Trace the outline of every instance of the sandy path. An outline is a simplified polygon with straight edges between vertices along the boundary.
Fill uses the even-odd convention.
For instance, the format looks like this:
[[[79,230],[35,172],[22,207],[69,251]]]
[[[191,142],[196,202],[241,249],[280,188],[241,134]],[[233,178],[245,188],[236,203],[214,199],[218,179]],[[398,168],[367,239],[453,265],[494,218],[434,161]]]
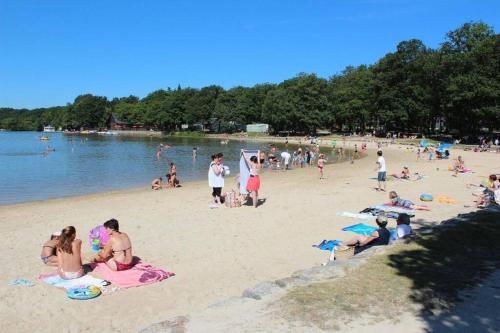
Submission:
[[[155,322],[201,309],[219,300],[238,295],[246,288],[264,280],[276,279],[290,275],[293,271],[319,264],[325,260],[326,254],[310,247],[323,239],[345,239],[351,235],[339,230],[344,226],[356,223],[356,220],[336,217],[336,213],[343,210],[356,212],[368,206],[386,201],[388,195],[374,191],[375,181],[367,178],[374,175],[375,151],[371,150],[368,157],[352,165],[347,163],[326,167],[327,180],[319,181],[316,167],[286,172],[265,173],[262,177],[261,197],[267,201],[258,209],[247,207],[235,209],[208,209],[210,191],[205,182],[190,183],[179,189],[156,192],[138,190],[101,194],[43,202],[0,207],[1,244],[3,248],[0,264],[0,317],[4,332],[37,331],[110,331],[133,332]],[[7,281],[20,277],[34,279],[40,274],[51,270],[42,265],[38,256],[42,244],[51,232],[73,224],[82,239],[86,239],[88,229],[112,217],[119,219],[122,229],[130,235],[136,255],[157,266],[174,272],[178,275],[166,281],[145,287],[121,290],[111,295],[85,302],[71,301],[58,289],[38,283],[33,288],[7,286]],[[465,183],[479,183],[483,176],[500,166],[500,154],[461,152],[468,166],[478,173],[454,178],[446,171],[449,161],[415,162],[415,153],[395,146],[385,150],[389,174],[399,172],[404,164],[429,177],[417,182],[388,182],[388,189],[396,189],[403,197],[418,201],[419,193],[428,192],[452,196],[461,202],[457,205],[429,204],[434,211],[418,213],[417,217],[426,221],[438,221],[472,209],[463,206],[471,203],[470,191],[465,188]]]

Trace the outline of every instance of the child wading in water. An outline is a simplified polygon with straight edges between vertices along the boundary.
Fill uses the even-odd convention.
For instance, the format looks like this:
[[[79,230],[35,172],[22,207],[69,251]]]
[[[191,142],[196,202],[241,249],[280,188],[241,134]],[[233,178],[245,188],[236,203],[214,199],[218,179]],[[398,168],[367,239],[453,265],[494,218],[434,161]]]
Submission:
[[[324,179],[324,175],[323,172],[324,166],[326,162],[325,156],[324,154],[320,154],[317,162],[318,170],[320,174],[320,179]]]

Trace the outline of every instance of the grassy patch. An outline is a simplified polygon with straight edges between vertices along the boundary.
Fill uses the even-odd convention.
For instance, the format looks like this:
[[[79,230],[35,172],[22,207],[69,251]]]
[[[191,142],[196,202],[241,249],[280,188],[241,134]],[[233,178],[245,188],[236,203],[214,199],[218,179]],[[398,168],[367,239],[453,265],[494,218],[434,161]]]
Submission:
[[[348,274],[345,278],[298,288],[288,293],[278,304],[285,318],[312,324],[323,329],[336,329],[339,321],[348,322],[362,315],[391,318],[402,312],[419,311],[423,314],[435,310],[445,310],[456,304],[460,299],[461,291],[474,286],[495,269],[500,268],[500,240],[500,212],[481,211],[470,215],[468,220],[448,228],[436,229],[433,233],[422,235],[410,242],[393,246],[386,253],[370,258],[366,264]]]

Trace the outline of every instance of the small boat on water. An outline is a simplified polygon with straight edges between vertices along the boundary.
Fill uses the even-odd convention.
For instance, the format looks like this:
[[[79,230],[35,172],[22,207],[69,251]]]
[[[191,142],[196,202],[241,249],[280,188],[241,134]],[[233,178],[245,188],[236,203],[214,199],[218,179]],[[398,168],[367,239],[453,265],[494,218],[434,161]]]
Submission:
[[[47,136],[38,136],[38,139],[41,141],[48,141],[51,139]]]
[[[55,128],[53,126],[47,125],[49,126],[44,126],[43,131],[44,132],[55,132]]]

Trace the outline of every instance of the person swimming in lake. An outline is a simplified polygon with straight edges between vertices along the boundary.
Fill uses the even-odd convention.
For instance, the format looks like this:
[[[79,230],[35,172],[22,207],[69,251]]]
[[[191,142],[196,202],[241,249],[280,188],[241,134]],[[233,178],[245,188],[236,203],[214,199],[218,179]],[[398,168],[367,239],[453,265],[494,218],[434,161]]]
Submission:
[[[119,222],[115,219],[110,219],[103,224],[107,233],[110,237],[103,249],[97,253],[92,262],[104,262],[112,271],[122,271],[130,269],[134,266],[132,251],[132,245],[129,236],[125,233],[119,231]]]
[[[151,185],[151,187],[153,190],[157,190],[162,189],[162,177],[161,177],[154,179]]]
[[[56,252],[57,244],[58,244],[61,233],[60,231],[55,231],[57,232],[52,233],[50,239],[43,244],[41,254],[41,259],[44,264],[51,266],[57,266],[58,264],[57,251]]]
[[[81,247],[82,241],[76,238],[76,229],[72,226],[68,226],[62,230],[56,248],[58,263],[58,273],[60,277],[67,280],[79,278],[84,275],[81,256]]]

